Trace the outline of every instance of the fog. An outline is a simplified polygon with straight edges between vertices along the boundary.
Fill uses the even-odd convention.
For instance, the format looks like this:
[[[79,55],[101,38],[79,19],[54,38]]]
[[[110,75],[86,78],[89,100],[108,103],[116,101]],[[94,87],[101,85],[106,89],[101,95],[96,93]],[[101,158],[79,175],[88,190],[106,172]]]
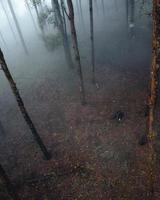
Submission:
[[[82,106],[80,100],[79,77],[77,73],[77,64],[75,58],[72,42],[69,20],[65,13],[66,29],[73,65],[73,69],[68,62],[62,36],[56,25],[56,19],[54,15],[53,8],[50,0],[41,0],[39,4],[34,5],[32,1],[18,0],[1,0],[0,3],[0,46],[4,54],[6,62],[15,81],[27,109],[48,149],[51,151],[55,160],[65,159],[67,155],[74,154],[79,155],[74,159],[81,159],[81,155],[88,155],[90,152],[94,159],[93,165],[99,161],[100,169],[107,172],[104,162],[108,162],[110,155],[113,165],[113,171],[120,170],[121,178],[129,177],[128,171],[132,170],[130,165],[137,156],[135,149],[137,148],[138,140],[144,131],[146,122],[143,114],[147,100],[148,94],[149,71],[151,66],[152,38],[152,17],[151,15],[152,5],[151,1],[135,0],[93,0],[93,9],[95,56],[95,72],[98,89],[91,83],[92,76],[89,4],[87,0],[73,0],[75,15],[75,23],[86,92],[87,106]],[[0,149],[1,151],[0,158],[8,173],[13,181],[20,183],[34,173],[45,171],[45,167],[44,161],[41,161],[41,155],[38,151],[31,134],[23,119],[4,73],[0,69],[0,110],[1,114],[0,121]],[[124,112],[124,118],[120,124],[113,116],[118,111]],[[68,13],[67,5],[65,0],[66,13]],[[138,164],[133,167],[136,171]],[[92,162],[90,155],[89,162]],[[106,152],[110,152],[109,156]],[[111,156],[113,152],[114,157]]]

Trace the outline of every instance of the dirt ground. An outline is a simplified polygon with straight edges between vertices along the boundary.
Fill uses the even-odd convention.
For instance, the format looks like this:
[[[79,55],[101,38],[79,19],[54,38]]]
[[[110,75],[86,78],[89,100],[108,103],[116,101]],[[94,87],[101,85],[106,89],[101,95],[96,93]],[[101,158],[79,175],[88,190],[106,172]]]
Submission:
[[[85,72],[85,84],[87,100],[87,105],[83,106],[80,103],[76,71],[66,69],[62,74],[61,69],[57,69],[52,79],[52,69],[48,72],[43,80],[38,80],[32,88],[25,91],[21,92],[26,106],[45,144],[52,155],[52,159],[49,161],[44,160],[42,154],[33,139],[30,131],[24,121],[14,101],[8,104],[8,98],[6,93],[5,109],[1,109],[4,132],[1,131],[0,150],[1,151],[0,158],[2,163],[22,200],[50,200],[54,199],[59,200],[107,200],[126,200],[149,199],[148,195],[150,174],[149,171],[149,156],[148,145],[139,146],[139,140],[146,132],[146,127],[147,119],[145,115],[148,91],[149,68],[131,68],[129,72],[126,66],[121,67],[105,66],[101,65],[97,70],[97,80],[100,87],[98,90],[91,82],[91,76],[89,70]],[[113,115],[118,111],[124,112],[124,117],[120,122],[116,119],[113,119]],[[159,199],[159,185],[155,183],[155,199]],[[158,156],[160,142],[158,137],[156,146]],[[159,178],[158,173],[155,171],[157,183]],[[3,195],[0,199],[9,199]],[[157,168],[159,164],[159,158],[157,158]],[[7,116],[7,122],[4,120]]]

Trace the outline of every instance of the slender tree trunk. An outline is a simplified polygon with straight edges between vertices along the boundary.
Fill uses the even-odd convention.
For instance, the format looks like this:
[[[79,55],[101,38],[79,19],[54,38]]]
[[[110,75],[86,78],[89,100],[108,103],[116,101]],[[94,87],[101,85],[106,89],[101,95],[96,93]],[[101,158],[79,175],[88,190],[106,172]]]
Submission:
[[[3,3],[3,1],[0,1],[1,3],[2,8],[6,16],[9,26],[15,40],[16,40],[16,35],[14,30],[13,29],[12,25],[10,21],[9,16]]]
[[[38,32],[38,31],[35,20],[34,19],[30,6],[28,3],[28,0],[26,0],[26,5],[28,10],[31,17],[31,19],[33,23],[34,29],[35,27],[36,32]]]
[[[12,14],[16,27],[19,34],[20,39],[23,47],[26,54],[28,54],[28,50],[26,45],[25,42],[22,32],[20,28],[20,26],[18,22],[17,18],[12,5],[11,0],[8,0],[8,4]]]
[[[45,33],[42,26],[41,27],[40,21],[40,17],[38,9],[37,4],[35,0],[31,0],[33,1],[33,5],[37,16],[38,22],[38,24],[43,36],[45,35]]]
[[[94,0],[95,5],[97,13],[97,16],[99,14],[99,10],[97,0]]]
[[[126,0],[126,18],[127,30],[128,32],[129,21],[129,17],[128,4],[128,0]]]
[[[52,9],[54,14],[55,20],[55,24],[58,24],[57,13],[56,14],[56,10],[55,6],[56,8],[54,0],[51,0]]]
[[[6,44],[5,40],[1,31],[0,30],[0,35],[2,42],[3,40],[4,45],[6,45]]]
[[[35,0],[31,0],[33,1],[33,5],[37,16],[38,23],[42,36],[43,41],[46,43],[46,39],[45,30],[41,23],[40,22],[40,17],[38,9],[37,4]]]
[[[78,45],[77,35],[75,26],[74,17],[74,11],[73,7],[72,0],[67,0],[67,2],[69,13],[70,26],[71,30],[72,39],[73,43],[73,47],[78,67],[78,72],[80,79],[80,84],[81,98],[81,102],[82,104],[86,104],[85,92],[84,83],[82,69],[80,55]]]
[[[52,7],[55,7],[55,12],[58,24],[58,27],[59,31],[61,34],[63,40],[63,44],[66,58],[67,62],[67,64],[68,64],[70,68],[73,68],[72,56],[71,55],[70,47],[67,34],[66,33],[64,27],[63,20],[61,15],[60,8],[58,0],[52,0]]]
[[[75,0],[76,2],[77,14],[76,12],[77,16],[81,17],[80,16],[79,4],[78,0]]]
[[[10,72],[5,61],[5,59],[3,55],[3,53],[0,49],[0,61],[1,67],[10,85],[12,91],[15,97],[19,108],[24,118],[24,119],[28,125],[33,135],[35,140],[39,146],[45,157],[48,161],[50,158],[50,156],[44,144],[35,127],[25,107],[22,99],[19,92],[15,82],[14,81]]]
[[[149,114],[149,139],[153,139],[155,134],[154,130],[155,112],[155,107],[157,102],[158,88],[158,81],[159,63],[158,59],[159,57],[159,49],[160,43],[159,34],[160,34],[158,21],[159,19],[158,11],[158,7],[156,2],[158,2],[157,0],[153,0],[153,36],[152,53],[152,62],[150,78],[150,88],[149,105],[149,109],[150,107]]]
[[[91,0],[89,0],[89,4],[90,16],[90,31],[91,45],[91,55],[92,69],[92,82],[95,83],[95,55],[94,40],[94,30],[93,15],[93,1]]]
[[[0,122],[0,134],[4,136],[5,135],[5,131],[1,121]]]
[[[130,0],[131,8],[131,13],[130,20],[132,24],[134,24],[134,20],[135,8],[135,1],[134,0]]]
[[[152,11],[153,19],[153,34],[152,53],[152,62],[150,78],[150,86],[149,105],[149,109],[148,128],[149,128],[148,132],[149,150],[150,150],[149,161],[150,163],[149,168],[150,166],[149,171],[150,191],[150,199],[154,199],[154,193],[155,173],[156,156],[154,147],[156,134],[154,129],[155,115],[155,110],[157,101],[158,91],[158,75],[160,64],[160,55],[159,51],[160,43],[160,37],[159,39],[160,31],[159,27],[160,25],[160,5],[159,0],[153,0],[153,13]]]
[[[65,13],[64,8],[65,10],[64,0],[61,0],[61,9],[62,11],[63,21],[65,33],[67,36],[67,27],[66,22]]]
[[[84,29],[85,32],[85,24],[83,15],[82,4],[81,0],[79,0],[80,13],[81,17],[82,25]]]
[[[14,188],[14,187],[10,181],[8,177],[9,176],[7,176],[5,171],[1,165],[0,163],[0,178],[2,182],[2,183],[5,187],[8,193],[12,198],[14,200],[20,200],[20,199]]]
[[[37,17],[39,21],[39,14],[36,2],[35,0],[31,0],[33,1],[33,5],[35,9],[37,16]]]
[[[83,16],[82,11],[82,4],[81,0],[79,0],[79,5],[81,17]]]
[[[135,4],[134,0],[128,0],[128,21],[129,31],[130,37],[133,37],[135,33],[134,32],[134,25],[135,27],[134,23],[134,19],[135,15],[134,17],[135,13]]]
[[[104,0],[101,0],[102,6],[103,14],[105,17],[105,9]]]
[[[43,7],[42,2],[43,1],[39,0],[39,4],[41,11],[42,13],[43,11]]]

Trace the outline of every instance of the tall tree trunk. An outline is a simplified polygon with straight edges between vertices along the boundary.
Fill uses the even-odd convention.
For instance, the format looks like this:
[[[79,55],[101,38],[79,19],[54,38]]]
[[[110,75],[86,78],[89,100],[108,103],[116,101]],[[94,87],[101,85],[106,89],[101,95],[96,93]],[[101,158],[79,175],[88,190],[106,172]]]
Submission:
[[[93,1],[91,0],[89,0],[89,4],[90,18],[90,31],[91,45],[91,55],[92,69],[92,82],[95,83],[95,56],[94,41],[94,30],[93,15]]]
[[[64,0],[61,0],[61,7],[63,19],[64,29],[66,36],[67,34],[67,28],[65,14],[65,10],[64,12],[65,7]]]
[[[52,0],[52,7],[55,8],[55,12],[58,24],[58,27],[59,31],[61,34],[63,40],[63,44],[66,58],[67,62],[67,63],[71,69],[72,68],[73,68],[72,56],[71,55],[70,47],[67,34],[66,33],[64,27],[64,25],[60,10],[60,8],[58,0]]]
[[[129,31],[130,37],[133,37],[135,33],[134,32],[134,25],[135,27],[134,23],[135,11],[135,1],[133,0],[128,0],[128,21]]]
[[[37,16],[37,17],[39,21],[39,14],[36,2],[35,0],[31,0],[33,1],[33,5],[35,9]]]
[[[2,183],[6,189],[8,193],[11,197],[13,200],[20,200],[20,199],[14,188],[14,187],[10,181],[8,177],[9,176],[7,176],[5,171],[1,165],[0,163],[0,179],[2,182]]]
[[[50,156],[44,144],[35,127],[25,107],[22,99],[19,92],[15,82],[14,81],[6,63],[5,59],[3,55],[3,53],[0,48],[0,61],[1,67],[10,85],[12,91],[15,97],[19,108],[24,118],[24,119],[28,125],[33,135],[35,140],[39,146],[44,155],[47,160],[50,159]]]
[[[126,0],[125,4],[126,8],[126,21],[127,27],[126,25],[127,31],[128,33],[129,20],[129,15],[128,4],[128,0]]]
[[[6,44],[5,40],[1,31],[0,30],[0,35],[2,42],[3,40],[4,45],[6,45]]]
[[[28,10],[31,17],[31,19],[33,23],[34,29],[35,27],[36,32],[38,32],[38,31],[35,20],[32,13],[30,6],[28,2],[28,0],[26,0],[26,5]]]
[[[97,16],[99,14],[99,10],[97,0],[94,0],[95,5],[97,13]]]
[[[158,20],[158,13],[156,4],[157,0],[153,0],[154,4],[153,5],[153,36],[152,53],[152,61],[150,83],[150,88],[149,105],[150,110],[149,115],[149,130],[150,138],[151,140],[154,132],[154,128],[155,112],[155,108],[157,100],[158,81],[158,75],[159,67],[158,58],[159,54],[158,49],[160,45],[159,37],[158,33],[159,35],[158,29],[159,31],[158,25],[159,27]]]
[[[160,25],[160,5],[159,0],[153,0],[153,13],[152,11],[153,19],[153,34],[152,53],[152,62],[150,78],[150,86],[149,105],[149,109],[148,128],[149,128],[148,133],[149,148],[150,152],[149,158],[150,170],[149,176],[150,186],[150,195],[151,199],[154,199],[154,192],[155,174],[155,168],[156,156],[154,147],[156,134],[154,129],[155,115],[155,110],[157,101],[158,91],[158,75],[160,64],[160,54],[159,50],[160,44],[160,37],[159,39],[160,31],[159,27]]]
[[[102,6],[103,14],[105,17],[105,7],[104,0],[101,0]]]
[[[82,17],[83,16],[82,11],[82,4],[81,0],[79,0],[79,5],[81,16]]]
[[[7,0],[8,2],[9,7],[11,11],[11,13],[13,17],[17,30],[21,41],[23,47],[26,54],[28,54],[28,50],[26,45],[25,42],[21,29],[19,24],[15,13],[12,5],[11,0]]]
[[[82,104],[86,104],[86,100],[85,93],[84,83],[82,69],[80,55],[78,45],[77,35],[75,26],[74,17],[74,11],[73,7],[72,0],[67,0],[67,2],[69,13],[70,26],[71,30],[72,39],[73,43],[73,47],[78,67],[78,72],[80,79],[80,84],[81,98],[81,102]]]
[[[43,7],[42,2],[43,1],[39,0],[39,4],[41,11],[42,13],[43,11]]]
[[[14,30],[13,29],[12,25],[10,21],[9,16],[3,3],[3,1],[0,1],[1,3],[2,8],[6,16],[9,26],[15,40],[16,40],[16,35]]]
[[[130,0],[130,8],[131,6],[130,10],[131,8],[130,19],[130,23],[134,25],[134,21],[135,9],[135,1],[134,0]]]
[[[5,134],[6,136],[4,128],[1,121],[0,122],[0,134],[4,136]]]
[[[81,0],[79,0],[80,13],[81,17],[82,25],[84,29],[85,32],[85,26],[84,19],[83,15],[82,4]]]
[[[76,0],[76,4],[77,14],[76,12],[77,16],[81,17],[80,16],[79,4],[78,0]]]
[[[44,28],[40,22],[40,17],[38,9],[37,4],[35,0],[31,0],[33,1],[33,4],[37,17],[39,27],[42,34],[42,38],[45,43],[46,41],[45,29]]]

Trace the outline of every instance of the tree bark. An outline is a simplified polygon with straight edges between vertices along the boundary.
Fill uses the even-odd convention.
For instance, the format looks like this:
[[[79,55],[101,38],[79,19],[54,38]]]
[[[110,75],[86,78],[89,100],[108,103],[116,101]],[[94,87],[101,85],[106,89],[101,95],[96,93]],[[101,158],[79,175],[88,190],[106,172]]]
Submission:
[[[152,61],[150,81],[150,87],[149,106],[149,138],[152,139],[154,138],[154,130],[155,112],[155,107],[157,102],[158,90],[158,76],[160,61],[159,59],[160,55],[159,51],[160,47],[160,37],[159,39],[160,32],[159,25],[160,16],[159,12],[160,10],[160,6],[158,6],[158,0],[153,0],[153,34],[152,53]]]
[[[31,0],[33,1],[33,5],[35,9],[38,20],[39,18],[39,14],[36,2],[35,0]]]
[[[126,22],[127,26],[126,27],[128,32],[129,20],[129,15],[128,4],[128,0],[126,0],[125,4],[126,8]]]
[[[61,15],[60,8],[58,0],[52,0],[52,7],[55,7],[55,12],[58,25],[58,28],[63,40],[63,44],[66,58],[67,62],[67,63],[71,69],[72,67],[73,69],[73,65],[71,53],[68,39],[67,33],[65,32],[63,20]]]
[[[94,30],[93,15],[93,0],[89,0],[89,4],[90,16],[90,31],[91,45],[91,55],[92,69],[92,82],[95,83],[95,55],[94,40]]]
[[[15,97],[19,108],[24,118],[24,119],[28,125],[35,139],[35,140],[39,146],[45,157],[48,161],[50,159],[50,155],[47,150],[44,144],[35,127],[25,107],[22,99],[19,92],[15,82],[14,81],[6,63],[5,59],[3,55],[3,53],[0,48],[0,61],[1,67],[10,85],[12,91]]]
[[[6,42],[1,31],[0,32],[0,36],[4,44],[5,46],[6,44]]]
[[[64,12],[65,7],[64,0],[61,0],[61,7],[63,19],[64,29],[66,36],[67,34],[67,28],[65,14],[65,10]]]
[[[149,179],[150,183],[150,196],[152,200],[154,196],[154,192],[155,172],[155,168],[156,156],[154,146],[156,135],[154,128],[155,116],[155,110],[157,101],[158,91],[158,75],[160,63],[159,57],[160,59],[160,36],[159,38],[160,32],[160,5],[159,0],[153,0],[153,13],[152,11],[153,19],[153,34],[152,53],[152,62],[150,78],[150,87],[149,104],[149,108],[148,127],[148,136],[150,155],[149,154],[150,170],[149,168],[150,173],[149,175],[150,175]]]
[[[71,32],[72,39],[74,52],[75,53],[75,57],[78,67],[78,72],[80,80],[80,86],[81,98],[81,102],[83,105],[86,104],[86,100],[85,93],[84,83],[82,69],[80,56],[78,44],[77,35],[75,26],[74,17],[74,12],[72,0],[67,0],[67,3],[69,12],[69,16]]]
[[[0,122],[0,134],[4,136],[5,134],[6,136],[4,128],[1,121]]]
[[[1,165],[0,163],[0,178],[2,181],[2,183],[5,187],[8,193],[12,198],[14,200],[20,200],[20,199],[17,193],[16,192],[14,187],[10,181],[8,177],[9,176],[7,176],[5,171]]]

